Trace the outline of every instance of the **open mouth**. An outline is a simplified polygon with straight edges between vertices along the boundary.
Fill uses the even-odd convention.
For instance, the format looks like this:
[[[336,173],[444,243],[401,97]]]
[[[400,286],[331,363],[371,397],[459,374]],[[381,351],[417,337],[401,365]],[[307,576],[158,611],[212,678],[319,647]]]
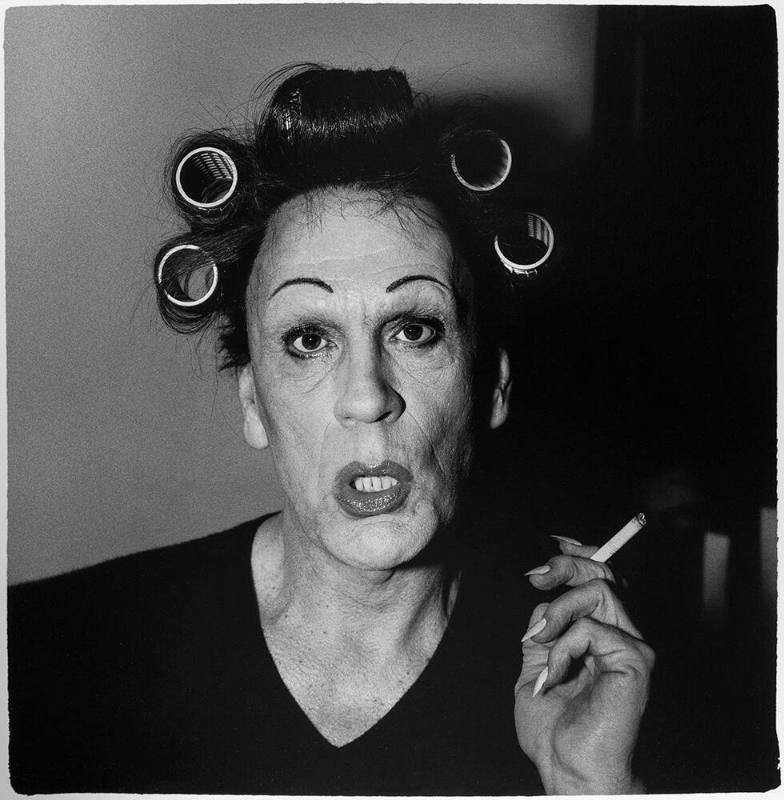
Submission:
[[[405,501],[410,491],[413,478],[410,472],[397,462],[387,460],[373,467],[357,462],[352,462],[340,470],[335,481],[335,497],[342,510],[352,517],[363,517],[392,512],[400,507]]]

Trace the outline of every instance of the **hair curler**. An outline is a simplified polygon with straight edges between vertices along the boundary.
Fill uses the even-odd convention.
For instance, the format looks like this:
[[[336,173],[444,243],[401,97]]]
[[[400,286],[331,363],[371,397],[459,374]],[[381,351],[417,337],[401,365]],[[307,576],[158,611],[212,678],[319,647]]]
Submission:
[[[536,275],[536,270],[550,258],[554,247],[554,235],[552,227],[544,217],[527,211],[524,216],[525,222],[523,231],[516,231],[505,234],[496,235],[494,241],[494,247],[499,259],[506,269],[513,273],[531,276]]]
[[[238,182],[238,172],[233,159],[221,149],[211,146],[202,146],[189,151],[180,161],[175,172],[175,183],[178,194],[187,203],[197,208],[207,210],[217,208],[229,200],[235,192]]]
[[[169,301],[177,306],[186,308],[201,305],[213,295],[218,285],[219,275],[217,264],[202,248],[192,244],[180,244],[169,249],[160,260],[157,271],[157,282],[161,290]]]
[[[480,130],[469,133],[462,138],[451,155],[451,166],[456,177],[461,184],[472,191],[485,192],[496,189],[502,185],[510,174],[512,163],[512,152],[507,142],[492,130]]]

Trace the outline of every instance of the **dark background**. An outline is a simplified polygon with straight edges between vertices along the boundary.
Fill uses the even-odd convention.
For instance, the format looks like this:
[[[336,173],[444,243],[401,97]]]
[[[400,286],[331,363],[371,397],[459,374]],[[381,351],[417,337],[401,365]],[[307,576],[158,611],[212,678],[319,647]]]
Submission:
[[[588,147],[572,153],[554,176],[549,202],[563,214],[559,262],[526,290],[524,323],[519,326],[513,418],[484,464],[484,489],[491,498],[477,522],[508,532],[496,545],[507,558],[531,560],[531,542],[516,539],[514,519],[528,513],[533,528],[599,544],[638,511],[646,511],[649,525],[612,563],[629,584],[628,603],[659,656],[645,748],[653,791],[763,790],[779,783],[775,734],[775,606],[760,592],[760,508],[776,506],[777,76],[775,13],[770,7],[719,8],[605,7],[598,12],[594,133]],[[728,614],[710,626],[701,613],[702,537],[706,530],[729,535]],[[540,564],[554,552],[553,543],[542,544]],[[499,476],[495,464],[514,463]]]

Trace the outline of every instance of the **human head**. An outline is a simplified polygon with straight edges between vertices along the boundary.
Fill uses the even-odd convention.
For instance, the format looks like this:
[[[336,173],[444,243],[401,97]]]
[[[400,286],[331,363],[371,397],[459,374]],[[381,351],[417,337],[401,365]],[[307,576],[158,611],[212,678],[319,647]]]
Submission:
[[[455,253],[450,238],[422,200],[419,208],[391,207],[374,193],[345,187],[291,200],[274,213],[249,281],[246,312],[251,362],[240,369],[239,380],[247,441],[259,449],[269,444],[286,499],[284,513],[308,545],[356,568],[385,569],[413,560],[454,518],[471,461],[477,427],[503,423],[509,391],[496,391],[490,419],[479,421],[474,378],[477,344],[470,273]],[[498,373],[508,383],[508,369],[499,352]]]
[[[414,251],[412,261],[438,242],[442,256],[427,262],[453,288],[454,315],[463,314],[460,349],[440,398],[443,409],[454,409],[438,420],[438,406],[425,397],[433,426],[421,438],[424,449],[434,444],[435,457],[422,473],[443,472],[443,481],[428,488],[431,499],[441,492],[446,508],[431,508],[422,543],[456,512],[453,495],[469,463],[476,420],[485,428],[503,421],[508,395],[508,361],[501,357],[504,314],[515,283],[494,257],[493,237],[504,220],[515,213],[507,186],[492,192],[475,192],[457,179],[452,157],[482,125],[468,116],[441,112],[425,100],[415,100],[402,73],[396,70],[329,70],[311,66],[293,72],[279,85],[257,127],[243,139],[218,132],[184,142],[173,163],[198,146],[213,146],[228,154],[238,169],[237,190],[223,207],[199,209],[180,201],[180,209],[191,224],[191,234],[168,243],[160,252],[184,241],[204,248],[220,269],[220,284],[208,302],[194,308],[173,307],[159,291],[163,317],[177,329],[194,330],[220,318],[224,365],[239,371],[248,440],[259,446],[272,439],[280,475],[290,496],[296,493],[297,459],[307,455],[307,447],[333,448],[329,437],[300,441],[293,460],[280,431],[307,433],[307,426],[281,412],[287,407],[267,381],[276,379],[260,337],[268,311],[259,295],[266,263],[272,271],[299,258],[318,270],[320,261],[312,255],[323,242],[308,238],[307,228],[331,235],[349,220],[349,235],[362,237],[371,229],[386,228],[392,254]],[[379,286],[369,283],[360,290],[361,306],[378,312]],[[321,403],[311,410],[328,427],[334,424]],[[458,435],[453,441],[441,435],[452,422]],[[448,450],[453,461],[443,469],[436,462]],[[250,405],[260,424],[247,426]],[[337,275],[333,278],[358,282],[358,276]],[[367,251],[354,254],[356,264],[367,258]],[[416,408],[418,397],[404,401]],[[504,412],[492,416],[500,404]],[[334,408],[334,396],[325,401]]]

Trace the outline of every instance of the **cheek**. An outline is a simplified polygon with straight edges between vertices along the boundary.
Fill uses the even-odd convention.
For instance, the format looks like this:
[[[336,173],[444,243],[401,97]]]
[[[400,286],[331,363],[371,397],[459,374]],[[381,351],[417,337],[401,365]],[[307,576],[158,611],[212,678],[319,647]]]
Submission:
[[[400,346],[389,349],[387,355],[388,362],[395,381],[415,387],[420,387],[438,392],[452,387],[458,383],[467,372],[468,354],[461,340],[439,342],[433,348],[419,350]]]
[[[427,410],[427,416],[448,418],[459,415],[462,409],[470,405],[472,385],[471,352],[461,341],[451,345],[444,344],[423,355],[402,353],[393,358],[394,379],[410,408],[420,407]]]
[[[260,399],[261,415],[269,440],[271,452],[281,480],[286,486],[312,486],[317,483],[321,454],[326,446],[325,438],[330,419],[332,404],[324,389],[324,383],[268,372],[267,387],[257,386],[257,395]]]
[[[473,424],[473,385],[471,373],[467,360],[457,359],[437,370],[424,370],[412,369],[406,372],[401,388],[406,401],[406,416],[410,425],[417,426],[416,439],[423,441],[439,472],[450,476],[464,471],[470,458]]]

